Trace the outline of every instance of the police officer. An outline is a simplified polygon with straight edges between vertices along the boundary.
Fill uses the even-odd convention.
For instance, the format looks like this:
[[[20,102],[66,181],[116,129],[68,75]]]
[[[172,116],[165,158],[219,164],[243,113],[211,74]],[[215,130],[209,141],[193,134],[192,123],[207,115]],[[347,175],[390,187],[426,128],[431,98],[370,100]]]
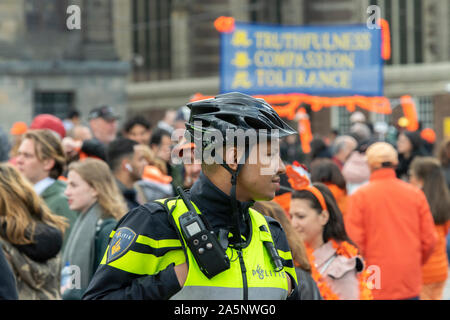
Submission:
[[[84,299],[272,299],[297,299],[298,287],[292,258],[286,237],[279,223],[273,219],[262,215],[251,208],[255,200],[271,200],[279,187],[280,175],[286,171],[279,155],[278,142],[280,138],[295,133],[263,99],[257,99],[241,93],[228,93],[188,104],[191,114],[186,126],[189,137],[196,145],[197,156],[202,158],[202,173],[189,191],[183,192],[179,190],[180,196],[148,203],[132,210],[120,220],[112,234],[106,253],[85,294]]]

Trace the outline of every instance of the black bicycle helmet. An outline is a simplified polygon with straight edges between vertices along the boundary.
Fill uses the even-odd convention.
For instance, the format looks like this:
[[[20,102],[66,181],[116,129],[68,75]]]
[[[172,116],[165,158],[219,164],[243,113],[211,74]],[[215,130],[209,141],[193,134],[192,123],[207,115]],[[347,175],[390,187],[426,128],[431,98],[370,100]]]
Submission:
[[[210,99],[201,100],[187,104],[191,111],[189,120],[186,124],[187,130],[196,144],[202,143],[202,147],[206,148],[213,142],[208,138],[219,132],[225,140],[227,137],[227,130],[236,130],[240,129],[245,131],[253,129],[257,133],[266,130],[267,136],[281,138],[293,134],[298,133],[293,129],[280,118],[276,112],[267,102],[262,99],[252,97],[248,95],[237,92],[222,94]],[[194,134],[197,131],[203,134]],[[201,137],[201,141],[197,140]]]
[[[250,131],[265,138],[281,138],[293,134],[298,133],[284,122],[267,102],[262,99],[255,98],[248,95],[237,92],[233,92],[219,95],[213,98],[194,102],[187,104],[191,111],[189,120],[186,124],[187,131],[190,135],[193,142],[202,150],[206,150],[220,143],[224,144],[229,142],[228,130],[244,130],[246,135]],[[250,150],[252,146],[246,141],[248,145],[245,149],[245,153],[236,170],[232,170],[226,163],[220,163],[231,175],[231,188],[230,192],[232,212],[234,223],[232,227],[233,237],[238,247],[242,246],[241,234],[238,220],[243,218],[239,216],[236,194],[236,189],[237,177],[245,162],[249,155]],[[238,138],[234,134],[233,139]],[[218,135],[221,139],[217,139]]]

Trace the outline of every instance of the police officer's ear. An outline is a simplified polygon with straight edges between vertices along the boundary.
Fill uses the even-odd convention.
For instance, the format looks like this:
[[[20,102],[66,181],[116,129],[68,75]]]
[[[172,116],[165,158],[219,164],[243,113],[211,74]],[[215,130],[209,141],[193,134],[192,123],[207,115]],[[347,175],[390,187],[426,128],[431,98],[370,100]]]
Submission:
[[[238,149],[235,147],[230,147],[225,149],[225,156],[224,158],[227,165],[233,170],[237,170],[238,164],[238,157],[239,157],[238,153]]]

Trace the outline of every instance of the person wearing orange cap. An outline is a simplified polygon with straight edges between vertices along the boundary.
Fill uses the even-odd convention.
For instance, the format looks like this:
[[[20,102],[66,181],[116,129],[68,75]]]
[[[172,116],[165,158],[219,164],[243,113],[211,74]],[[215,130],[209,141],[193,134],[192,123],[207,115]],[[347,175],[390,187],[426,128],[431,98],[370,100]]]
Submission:
[[[26,132],[28,128],[26,123],[25,122],[17,121],[19,122],[14,122],[13,125],[10,130],[10,134],[12,137],[12,146],[9,155],[10,159],[10,163],[15,164],[16,161],[17,151],[19,147],[22,140],[23,136]]]
[[[398,156],[396,150],[389,144],[385,142],[377,142],[368,147],[366,154],[367,160],[371,173],[369,183],[361,187],[348,198],[346,214],[344,218],[346,229],[350,237],[358,246],[368,266],[373,266],[373,287],[372,291],[374,299],[418,299],[421,291],[422,279],[421,268],[431,254],[436,244],[437,240],[433,219],[426,197],[421,190],[397,178],[394,169],[398,162]]]
[[[10,131],[10,134],[16,136],[24,134],[27,130],[27,124],[24,122],[18,121],[20,122],[14,122],[12,127]]]

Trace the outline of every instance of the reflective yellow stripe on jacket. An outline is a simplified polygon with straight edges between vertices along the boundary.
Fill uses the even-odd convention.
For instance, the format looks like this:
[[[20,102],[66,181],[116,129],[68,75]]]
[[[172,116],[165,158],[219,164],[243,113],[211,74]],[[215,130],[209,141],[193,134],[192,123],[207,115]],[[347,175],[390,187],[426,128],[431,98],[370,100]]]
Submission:
[[[271,259],[264,246],[262,241],[273,241],[270,232],[260,231],[260,226],[265,225],[267,230],[269,230],[266,220],[261,214],[252,209],[249,210],[252,229],[250,243],[242,251],[244,262],[246,269],[246,284],[248,288],[248,299],[285,299],[288,294],[288,281],[286,271],[296,280],[295,272],[292,268],[284,269],[279,272],[275,272]],[[226,252],[230,260],[230,269],[223,272],[210,279],[205,276],[198,266],[189,248],[185,244],[189,263],[189,268],[187,278],[185,283],[183,289],[173,296],[172,299],[188,299],[199,300],[204,299],[208,300],[239,299],[243,298],[244,279],[236,250],[229,247]],[[172,200],[167,203],[169,209],[176,205],[172,213],[175,222],[181,234],[181,230],[179,224],[179,217],[187,211],[185,204],[180,200]],[[285,252],[278,250],[279,254],[285,259],[292,259],[290,252]],[[197,213],[200,213],[196,207]]]
[[[158,249],[167,249],[167,252],[162,255],[157,255],[150,253],[141,252],[130,249],[121,257],[113,261],[108,263],[108,265],[127,272],[142,275],[153,275],[158,273],[163,270],[172,263],[176,265],[182,264],[186,261],[184,253],[179,239],[171,239],[155,240],[143,235],[139,235],[136,240],[137,243],[147,247],[148,251],[154,251]],[[108,247],[100,264],[106,264],[107,254],[109,250],[109,245]],[[111,231],[110,238],[114,236],[115,231]]]

